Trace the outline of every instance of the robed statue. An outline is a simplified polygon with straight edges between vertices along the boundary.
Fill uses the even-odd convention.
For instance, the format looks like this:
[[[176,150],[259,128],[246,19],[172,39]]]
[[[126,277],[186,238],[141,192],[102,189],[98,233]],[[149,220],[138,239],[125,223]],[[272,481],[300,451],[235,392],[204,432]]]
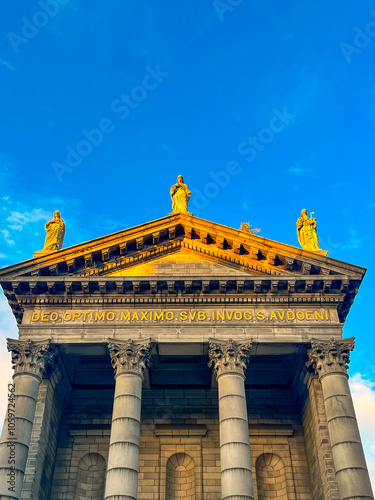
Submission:
[[[317,251],[322,252],[319,248],[319,242],[317,234],[317,227],[316,218],[312,217],[310,213],[310,219],[307,215],[307,211],[308,210],[304,209],[301,211],[301,215],[297,221],[297,231],[298,239],[300,244],[304,250],[313,251]]]
[[[188,204],[191,193],[186,184],[184,184],[182,175],[179,175],[177,179],[177,183],[171,187],[170,192],[172,200],[172,213],[188,213]]]
[[[54,218],[50,221],[46,223],[45,228],[47,233],[44,246],[43,251],[52,251],[59,250],[62,248],[65,231],[65,223],[61,218],[60,211],[54,211]]]

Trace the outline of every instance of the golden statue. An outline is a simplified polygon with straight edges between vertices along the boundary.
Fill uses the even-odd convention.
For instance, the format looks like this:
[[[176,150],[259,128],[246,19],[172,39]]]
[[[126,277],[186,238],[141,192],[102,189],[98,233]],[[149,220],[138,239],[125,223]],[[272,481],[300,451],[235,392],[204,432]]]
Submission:
[[[172,200],[172,213],[188,213],[188,204],[191,193],[186,184],[184,184],[182,175],[179,175],[177,179],[177,183],[171,187],[170,192]]]
[[[34,257],[37,257],[45,255],[62,248],[65,231],[65,223],[61,218],[60,211],[54,211],[54,218],[50,221],[46,223],[45,227],[47,234],[46,236],[43,250],[34,253]]]
[[[328,252],[322,251],[319,247],[319,242],[317,234],[317,227],[316,218],[311,217],[314,213],[313,211],[310,215],[310,219],[307,215],[307,211],[308,210],[304,209],[301,211],[301,215],[297,221],[297,233],[299,242],[303,249],[305,250],[317,252],[327,255]]]

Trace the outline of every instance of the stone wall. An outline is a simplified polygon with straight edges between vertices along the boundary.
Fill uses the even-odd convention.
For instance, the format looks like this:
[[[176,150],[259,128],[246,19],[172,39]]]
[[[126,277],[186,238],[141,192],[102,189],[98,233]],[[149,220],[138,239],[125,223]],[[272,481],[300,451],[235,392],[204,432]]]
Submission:
[[[48,378],[43,379],[40,385],[34,420],[29,451],[25,473],[21,498],[29,500],[49,500],[50,496],[59,432],[62,413],[64,405],[68,401],[71,388],[66,373],[64,369],[57,368],[53,374]]]
[[[312,483],[314,500],[339,500],[338,486],[335,477],[335,472],[331,447],[328,432],[326,415],[321,384],[317,378],[309,374],[306,374],[308,393],[302,406],[302,416],[308,461]]]
[[[220,457],[217,389],[194,389],[189,390],[175,389],[159,390],[143,389],[138,496],[139,500],[171,498],[170,492],[175,491],[175,498],[215,500],[220,499]],[[256,471],[262,469],[262,479],[277,498],[284,500],[318,500],[312,493],[301,420],[290,390],[247,390],[250,435],[256,500],[264,500],[265,486],[257,485],[260,475]],[[103,476],[99,464],[107,463],[113,396],[113,390],[74,390],[64,411],[57,452],[51,500],[93,498],[92,476],[99,482]],[[92,463],[91,479],[84,488],[79,463]],[[268,461],[276,467],[272,474],[268,473]],[[97,491],[102,485],[97,483]],[[177,478],[173,484],[173,477]]]

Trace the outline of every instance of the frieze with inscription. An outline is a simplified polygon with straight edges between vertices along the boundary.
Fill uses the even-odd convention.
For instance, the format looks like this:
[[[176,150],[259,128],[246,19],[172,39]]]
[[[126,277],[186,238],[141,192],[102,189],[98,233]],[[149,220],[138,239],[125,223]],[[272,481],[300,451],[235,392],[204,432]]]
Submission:
[[[32,324],[69,324],[76,323],[84,324],[107,323],[118,323],[122,324],[133,323],[200,323],[204,322],[217,323],[262,323],[266,322],[275,323],[307,322],[322,323],[331,323],[337,321],[337,314],[334,309],[324,308],[305,309],[297,308],[282,309],[254,308],[245,309],[235,308],[225,308],[221,309],[124,309],[102,310],[48,310],[30,311],[25,315],[24,322]]]

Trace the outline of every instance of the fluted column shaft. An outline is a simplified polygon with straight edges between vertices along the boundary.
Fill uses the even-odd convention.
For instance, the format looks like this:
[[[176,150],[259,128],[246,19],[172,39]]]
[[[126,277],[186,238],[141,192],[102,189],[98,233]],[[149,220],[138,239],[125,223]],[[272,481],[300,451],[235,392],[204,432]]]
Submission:
[[[219,399],[220,446],[221,466],[221,487],[223,500],[254,500],[254,493],[247,410],[245,390],[245,372],[248,362],[251,343],[237,344],[230,339],[226,344],[211,339],[209,353],[210,359],[209,366],[213,366],[217,376]]]
[[[322,388],[327,419],[328,432],[330,439],[337,483],[341,500],[368,499],[374,499],[360,435],[348,381],[347,371],[350,351],[354,349],[354,337],[340,341],[332,340],[324,342],[312,340],[312,348],[308,351],[309,359],[308,366],[312,367],[319,376]]]
[[[136,344],[130,340],[123,344],[112,342],[108,344],[116,381],[107,471],[105,496],[105,500],[137,500],[139,451],[142,383],[145,370],[150,366],[151,358],[151,348],[150,343],[144,344]]]
[[[31,341],[23,341],[7,339],[8,349],[12,355],[12,361],[15,372],[13,376],[14,384],[14,400],[12,397],[8,406],[0,441],[0,500],[20,499],[31,437],[40,382],[44,373],[53,366],[55,352],[51,347],[49,341],[35,343]]]

